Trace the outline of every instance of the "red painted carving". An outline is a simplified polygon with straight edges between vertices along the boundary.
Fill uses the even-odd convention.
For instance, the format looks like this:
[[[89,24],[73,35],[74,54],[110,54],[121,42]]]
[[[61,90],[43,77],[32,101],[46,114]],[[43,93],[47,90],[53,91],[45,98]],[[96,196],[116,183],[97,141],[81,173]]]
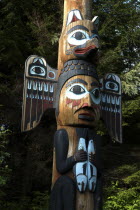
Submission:
[[[74,107],[80,105],[81,101],[82,100],[73,100],[72,107]]]
[[[75,15],[74,13],[73,18],[71,22],[74,22],[79,20]]]
[[[49,76],[50,78],[54,78],[54,76],[55,76],[53,72],[49,72]]]
[[[72,99],[66,98],[66,104],[70,104],[72,101]]]

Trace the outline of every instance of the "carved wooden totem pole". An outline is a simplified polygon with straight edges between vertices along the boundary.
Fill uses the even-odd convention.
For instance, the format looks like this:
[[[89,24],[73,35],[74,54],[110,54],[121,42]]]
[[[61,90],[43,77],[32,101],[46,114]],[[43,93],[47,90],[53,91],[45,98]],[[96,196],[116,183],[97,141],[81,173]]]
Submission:
[[[99,137],[95,134],[95,129],[97,122],[101,116],[105,123],[112,138],[119,142],[122,142],[121,121],[121,86],[119,76],[109,73],[103,78],[99,80],[95,65],[99,46],[98,25],[99,20],[96,15],[92,20],[91,13],[91,4],[90,0],[64,0],[64,16],[62,32],[59,42],[58,63],[58,70],[52,69],[46,62],[44,58],[36,56],[30,56],[27,60],[25,66],[24,98],[23,109],[22,130],[29,130],[37,125],[44,111],[48,108],[54,107],[56,111],[57,130],[54,137],[53,172],[52,182],[51,205],[51,210],[98,210],[102,209],[102,178],[100,162],[98,157],[100,152],[99,143]]]

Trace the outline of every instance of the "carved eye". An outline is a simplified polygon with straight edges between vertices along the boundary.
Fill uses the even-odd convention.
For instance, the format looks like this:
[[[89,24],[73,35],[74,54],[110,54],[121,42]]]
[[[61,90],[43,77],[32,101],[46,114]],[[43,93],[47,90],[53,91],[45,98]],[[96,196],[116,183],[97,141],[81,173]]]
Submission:
[[[67,40],[69,44],[74,45],[82,45],[88,41],[89,39],[90,41],[90,37],[89,37],[88,33],[83,30],[79,30],[81,29],[77,30],[76,30],[70,33]]]
[[[100,92],[98,88],[94,88],[90,93],[92,99],[95,104],[99,104],[100,102]]]
[[[80,99],[84,97],[88,92],[84,86],[81,84],[78,83],[74,84],[67,89],[66,92],[66,96],[71,99],[75,99],[76,101],[76,99]]]
[[[72,87],[69,91],[70,91],[77,95],[85,93],[85,91],[80,85],[76,85]]]
[[[39,76],[45,76],[46,72],[46,71],[43,67],[37,66],[32,66],[29,71],[30,71],[30,75]]]
[[[74,33],[72,37],[78,40],[86,39],[85,33],[84,35],[82,32],[77,32],[75,33]]]
[[[106,81],[105,88],[108,90],[118,92],[119,88],[118,84],[114,82],[108,81],[107,83]]]

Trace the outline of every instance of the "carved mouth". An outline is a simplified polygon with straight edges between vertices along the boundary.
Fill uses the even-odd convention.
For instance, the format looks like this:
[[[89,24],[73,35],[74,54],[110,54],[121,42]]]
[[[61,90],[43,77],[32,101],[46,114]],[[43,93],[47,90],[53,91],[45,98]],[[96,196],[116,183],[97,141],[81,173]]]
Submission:
[[[94,121],[94,117],[87,113],[81,113],[83,114],[79,114],[78,117],[79,119],[89,121]]]
[[[79,48],[75,49],[74,53],[75,51],[75,54],[84,54],[88,52],[93,49],[97,48],[95,47],[97,46],[93,45],[85,48]]]

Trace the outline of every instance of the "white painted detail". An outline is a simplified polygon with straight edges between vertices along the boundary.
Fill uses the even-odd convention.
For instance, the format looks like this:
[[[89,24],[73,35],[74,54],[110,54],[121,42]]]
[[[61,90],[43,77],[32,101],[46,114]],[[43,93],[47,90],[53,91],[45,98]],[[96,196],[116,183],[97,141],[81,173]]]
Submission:
[[[96,16],[92,19],[92,22],[96,25],[100,24],[99,23],[99,18],[100,17]]]
[[[30,74],[36,76],[45,76],[46,72],[45,68],[40,66],[32,66],[29,71],[30,71]],[[41,72],[40,73],[36,73],[35,69],[36,67],[41,69]]]
[[[110,95],[107,95],[107,103],[110,103]]]
[[[81,14],[79,10],[74,10],[74,13],[77,18],[77,19],[82,20],[82,18]]]
[[[28,89],[30,89],[32,88],[32,80],[28,80],[28,87],[27,85]]]
[[[54,90],[54,89],[53,85],[50,85],[50,92],[53,92]]]
[[[88,40],[92,40],[91,39],[89,35],[86,31],[79,29],[78,29],[74,31],[69,34],[67,40],[69,44],[74,45],[78,45],[76,46],[80,45],[82,45],[85,44]],[[75,34],[78,32],[82,33],[83,38],[79,40],[75,38]]]
[[[91,154],[91,152],[94,156],[95,152],[95,148],[93,140],[90,140],[88,144],[88,159],[87,166],[88,182],[88,189],[93,192],[95,190],[97,178],[97,170],[95,166],[89,161],[89,154]],[[93,175],[91,172],[93,171]],[[91,170],[92,167],[92,171]]]
[[[67,25],[69,25],[72,21],[74,15],[78,18],[76,19],[82,20],[82,17],[79,10],[71,10],[68,15],[67,20],[66,26]]]
[[[77,183],[78,190],[81,192],[85,191],[86,190],[87,182],[87,168],[86,170],[87,165],[87,161],[83,161],[85,162],[80,162],[76,163],[74,167],[73,168]],[[78,150],[82,150],[86,151],[86,143],[84,138],[81,138],[79,139]],[[86,169],[85,171],[85,175],[84,172],[84,168]]]
[[[39,59],[39,62],[43,65],[44,65],[43,61],[40,57]]]
[[[46,83],[44,83],[44,91],[47,92],[48,92],[48,84]]]
[[[37,90],[37,82],[35,81],[33,81],[33,90]]]
[[[119,105],[120,103],[120,98],[118,97],[116,97],[116,104]]]
[[[111,97],[111,103],[114,104],[115,104],[115,95],[114,98],[112,95]]]
[[[43,87],[43,85],[41,81],[39,84],[39,91],[42,91]]]
[[[75,83],[73,84],[69,87],[67,88],[66,93],[66,97],[68,97],[70,99],[80,99],[86,96],[88,92],[85,86],[79,83]],[[76,86],[77,85],[81,87],[82,90],[83,88],[83,92],[80,93],[82,94],[76,94],[73,92],[72,91],[75,85]]]
[[[106,94],[102,94],[102,102],[106,102]]]

